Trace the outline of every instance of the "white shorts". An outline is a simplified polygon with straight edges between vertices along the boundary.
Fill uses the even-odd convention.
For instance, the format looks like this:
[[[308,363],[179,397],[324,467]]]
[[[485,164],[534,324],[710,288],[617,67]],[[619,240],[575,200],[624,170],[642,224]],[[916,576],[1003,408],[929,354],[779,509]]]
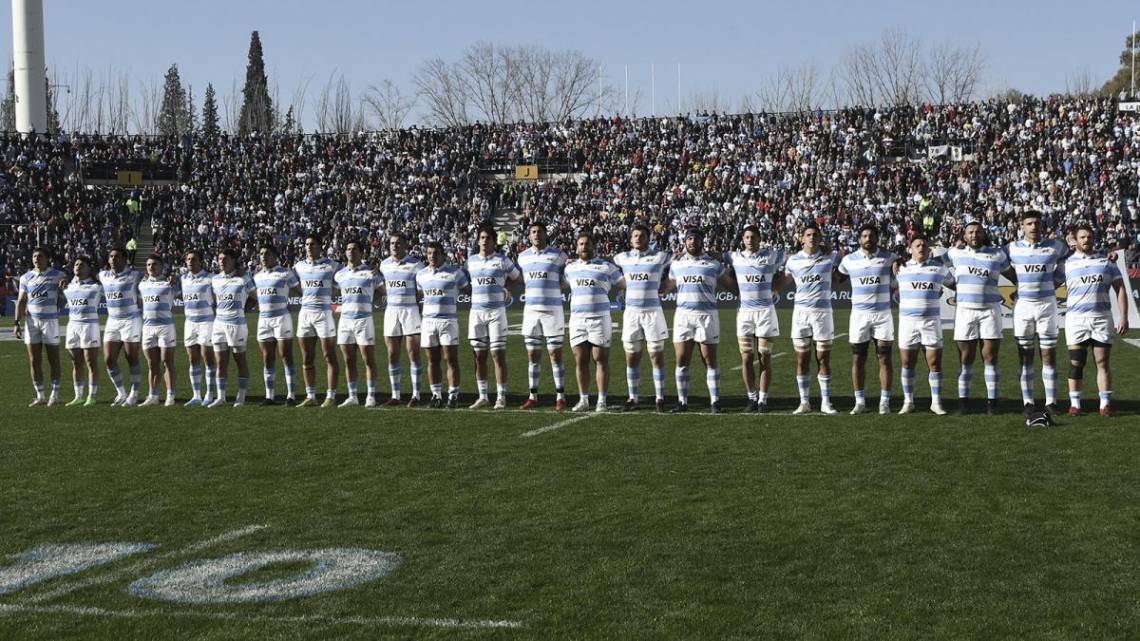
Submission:
[[[1091,340],[1110,345],[1115,339],[1116,331],[1111,314],[1094,316],[1090,315],[1077,315],[1067,314],[1065,328],[1066,342],[1070,349],[1077,347],[1086,341]]]
[[[347,318],[342,315],[338,321],[337,336],[337,344],[342,345],[348,345],[371,346],[375,344],[375,327],[374,320],[371,316],[357,319]]]
[[[38,319],[28,316],[25,321],[23,339],[26,345],[42,344],[49,345],[58,345],[60,336],[59,333],[59,323],[58,319]]]
[[[961,306],[957,306],[955,315],[954,334],[954,341],[1000,340],[1002,336],[1002,319],[1001,304],[997,303],[989,308],[983,309],[966,308]]]
[[[245,351],[248,339],[248,327],[244,322],[239,324],[231,324],[219,322],[214,322],[213,327],[212,342],[215,350],[224,351],[231,348],[235,353],[240,353]]]
[[[85,349],[96,348],[100,346],[99,327],[98,322],[69,322],[66,327],[66,341],[65,345],[67,349]]]
[[[383,321],[383,337],[400,337],[421,334],[422,321],[420,311],[416,307],[398,308],[390,308],[385,311]]]
[[[1013,321],[1013,333],[1015,338],[1022,342],[1031,342],[1034,338],[1038,339],[1043,347],[1051,347],[1056,345],[1059,332],[1059,320],[1056,301],[1039,301],[1019,300],[1014,304]]]
[[[637,343],[644,341],[648,343],[657,343],[667,341],[669,334],[666,318],[662,309],[646,310],[627,308],[623,312],[621,335],[621,340],[625,343]]]
[[[176,331],[173,324],[159,325],[144,326],[142,334],[142,347],[144,350],[156,347],[163,348],[172,348],[177,344]]]
[[[832,310],[828,308],[820,309],[793,307],[791,337],[795,339],[812,339],[817,342],[831,342],[834,338],[834,323]]]
[[[612,319],[609,314],[589,315],[580,315],[570,314],[570,343],[572,347],[585,343],[589,343],[595,346],[604,347],[610,347],[612,343]]]
[[[877,341],[890,342],[894,340],[894,322],[891,312],[872,312],[852,310],[849,321],[849,343],[858,344],[870,341],[872,338]]]
[[[336,325],[332,311],[324,310],[307,310],[303,309],[299,312],[297,337],[309,337],[316,336],[322,339],[336,336]]]
[[[943,345],[943,334],[940,317],[917,318],[900,315],[898,333],[898,342],[900,349],[916,349],[920,346],[932,349],[941,349]]]
[[[674,316],[673,339],[675,343],[693,341],[703,344],[719,344],[719,317],[716,311],[708,312],[700,312],[681,309],[677,309]]]
[[[738,339],[755,337],[762,338],[776,338],[779,334],[779,328],[777,315],[774,305],[756,309],[738,309],[736,319],[736,331]]]
[[[259,317],[257,323],[257,338],[258,342],[274,340],[283,341],[294,339],[294,329],[291,314],[286,313],[280,316],[274,317]]]
[[[495,350],[504,349],[506,345],[507,330],[508,324],[505,308],[495,310],[471,310],[469,317],[469,325],[468,336],[471,346],[478,351],[489,349]]]
[[[201,346],[208,347],[212,345],[213,321],[191,321],[187,320],[184,324],[184,335],[183,342],[184,346]]]
[[[141,317],[132,319],[108,319],[105,326],[103,337],[104,342],[112,342],[137,343],[141,341],[143,324]]]
[[[424,318],[422,322],[421,343],[424,347],[457,346],[460,338],[459,323],[457,319],[430,318]]]
[[[564,314],[561,309],[557,311],[540,310],[524,308],[522,327],[522,334],[527,348],[537,348],[544,342],[551,347],[560,347],[566,330]]]

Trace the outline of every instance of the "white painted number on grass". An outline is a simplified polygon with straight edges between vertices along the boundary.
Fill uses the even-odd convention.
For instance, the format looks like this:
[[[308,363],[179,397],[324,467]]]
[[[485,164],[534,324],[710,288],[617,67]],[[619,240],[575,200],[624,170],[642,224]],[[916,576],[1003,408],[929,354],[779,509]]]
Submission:
[[[54,578],[84,571],[93,567],[113,562],[135,554],[153,549],[155,545],[126,543],[108,543],[104,544],[53,544],[43,545],[15,554],[7,555],[12,564],[0,567],[0,595],[15,591]]]
[[[133,583],[128,589],[132,596],[183,603],[246,603],[282,600],[308,596],[329,591],[345,589],[383,577],[391,572],[401,561],[400,555],[381,551],[350,548],[331,548],[314,550],[290,550],[254,553],[240,553],[220,558],[195,562],[170,570],[162,571]],[[311,564],[307,570],[286,578],[247,583],[229,581],[272,565],[298,562]]]

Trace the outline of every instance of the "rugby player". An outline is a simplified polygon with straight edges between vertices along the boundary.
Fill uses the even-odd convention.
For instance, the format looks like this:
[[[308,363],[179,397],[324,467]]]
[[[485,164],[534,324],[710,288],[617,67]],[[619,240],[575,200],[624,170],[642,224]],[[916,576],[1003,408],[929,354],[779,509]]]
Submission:
[[[142,348],[147,360],[149,395],[139,406],[156,406],[160,404],[159,388],[164,378],[166,386],[165,406],[170,407],[175,404],[176,371],[174,365],[175,350],[177,341],[173,315],[173,303],[176,291],[176,278],[167,274],[164,262],[158,254],[151,254],[145,261],[145,277],[139,282],[139,294],[142,301],[142,315],[143,321]]]
[[[193,397],[185,403],[186,407],[209,406],[213,401],[213,391],[216,381],[216,361],[212,343],[214,315],[214,301],[212,284],[213,274],[206,269],[201,252],[192,249],[184,257],[184,268],[181,278],[181,289],[185,313],[183,342],[189,361],[189,377]],[[204,392],[202,383],[204,373]]]
[[[562,411],[566,405],[564,384],[563,349],[565,326],[561,288],[562,275],[568,260],[567,255],[560,249],[549,245],[546,224],[537,220],[529,225],[528,234],[532,246],[518,255],[518,266],[523,275],[525,292],[522,332],[528,356],[528,381],[529,397],[522,405],[522,410],[537,407],[541,367],[541,350],[544,342],[549,356],[556,393],[555,410]]]
[[[19,279],[14,328],[15,336],[24,340],[29,359],[31,376],[36,398],[28,406],[51,405],[57,404],[61,373],[59,353],[59,309],[62,283],[66,278],[66,273],[50,264],[52,257],[48,248],[38,247],[32,251],[33,269],[23,274]],[[44,390],[42,360],[44,351],[47,355],[51,388],[50,394],[45,398]]]
[[[684,254],[672,262],[671,273],[677,292],[677,307],[674,318],[674,347],[676,354],[675,378],[679,400],[672,413],[688,412],[688,395],[690,380],[690,364],[695,344],[699,346],[700,353],[706,367],[706,383],[710,397],[710,414],[720,413],[717,350],[720,329],[716,297],[718,283],[731,287],[723,265],[704,252],[702,231],[690,228],[685,235]]]
[[[942,261],[932,257],[926,238],[917,234],[908,243],[909,260],[896,263],[896,278],[900,291],[898,341],[900,356],[900,376],[905,400],[899,414],[912,413],[914,408],[915,368],[920,348],[924,350],[928,370],[928,383],[931,395],[931,412],[938,415],[946,414],[941,402],[943,333],[941,323],[940,303],[943,287],[954,288],[952,274]]]
[[[742,373],[748,398],[746,412],[766,412],[771,375],[772,343],[779,334],[779,325],[773,298],[773,284],[783,276],[784,254],[782,248],[762,244],[759,227],[749,224],[743,230],[741,239],[742,249],[730,252],[726,259],[739,293],[739,303],[736,316],[736,331],[742,362]],[[759,365],[759,384],[757,388],[756,361]]]
[[[521,272],[513,262],[503,254],[497,252],[495,231],[490,225],[484,225],[479,228],[477,235],[477,253],[468,258],[466,267],[472,284],[471,305],[469,320],[468,337],[474,352],[477,388],[480,396],[469,408],[477,409],[489,406],[487,359],[489,351],[494,362],[497,386],[497,397],[493,409],[505,409],[507,405],[507,377],[506,342],[507,338],[506,287],[508,281],[517,282],[522,279]]]
[[[421,368],[420,338],[422,321],[416,295],[416,275],[424,266],[422,262],[409,256],[407,239],[401,234],[395,233],[389,236],[389,256],[381,262],[379,269],[386,295],[383,334],[388,356],[388,370],[392,396],[383,404],[388,407],[401,405],[401,374],[400,353],[402,341],[409,357],[412,395],[406,406],[415,408],[420,402]]]
[[[94,278],[92,260],[84,255],[73,260],[73,278],[63,292],[68,306],[68,320],[65,343],[72,361],[75,398],[65,405],[70,407],[95,405],[99,385],[98,354],[100,344],[99,329],[99,304],[103,301],[102,287]],[[87,398],[83,398],[86,378]]]
[[[851,279],[851,310],[848,334],[853,354],[851,374],[855,400],[851,415],[863,414],[867,409],[864,389],[866,364],[870,345],[873,339],[878,363],[880,387],[879,414],[890,414],[890,394],[893,376],[892,349],[894,338],[894,322],[891,309],[891,290],[893,266],[897,256],[893,253],[879,248],[879,230],[873,224],[864,224],[859,231],[859,249],[843,257],[838,268],[839,273]]]
[[[431,241],[426,248],[427,266],[416,275],[417,288],[423,293],[423,313],[422,336],[428,351],[428,377],[432,396],[428,408],[438,408],[443,405],[442,386],[441,354],[447,365],[448,392],[445,406],[449,409],[456,409],[458,405],[460,378],[458,347],[460,336],[456,303],[460,291],[470,288],[470,282],[465,271],[457,266],[446,264],[443,246],[437,241]]]
[[[589,371],[591,359],[595,364],[598,396],[594,412],[606,412],[609,381],[609,352],[613,335],[609,293],[611,289],[624,287],[624,280],[621,270],[615,265],[596,256],[593,238],[589,233],[582,232],[576,239],[576,259],[566,265],[564,280],[571,293],[570,328],[570,344],[574,353],[580,398],[573,411],[580,412],[589,410]]]
[[[250,296],[255,294],[256,287],[252,279],[239,268],[237,252],[231,249],[224,249],[218,255],[219,272],[213,276],[211,283],[213,296],[216,302],[216,312],[212,328],[211,340],[217,361],[216,398],[206,407],[215,408],[225,405],[226,401],[230,352],[238,370],[238,392],[233,407],[241,407],[245,403],[249,379],[249,370],[246,352],[248,337],[248,328],[245,316],[245,306]]]
[[[263,377],[265,396],[260,405],[265,406],[276,405],[275,391],[276,357],[280,355],[284,371],[286,386],[286,405],[296,406],[294,377],[295,373],[293,354],[294,329],[291,314],[288,308],[289,296],[300,293],[300,281],[295,272],[280,265],[278,251],[275,246],[267,243],[260,246],[258,253],[260,267],[253,277],[258,306],[257,339],[263,362]]]
[[[336,390],[339,377],[339,364],[336,345],[336,325],[332,309],[332,303],[335,273],[341,269],[341,264],[325,257],[320,235],[311,232],[304,239],[306,257],[293,266],[301,284],[302,295],[297,332],[301,344],[303,373],[307,396],[297,407],[312,407],[318,404],[318,394],[315,370],[316,344],[319,339],[326,364],[327,391],[325,401],[319,405],[325,408],[335,407]]]
[[[825,414],[837,414],[830,401],[830,353],[834,336],[834,322],[831,304],[832,278],[839,261],[836,253],[825,251],[822,246],[822,235],[816,223],[809,223],[800,232],[801,250],[787,259],[785,269],[795,284],[791,334],[796,355],[796,375],[800,404],[792,413],[797,415],[810,412],[810,363],[813,342],[818,371],[817,378],[821,394],[820,411]]]
[[[362,352],[365,368],[367,392],[364,406],[368,408],[376,407],[377,373],[375,354],[375,327],[373,315],[374,292],[382,286],[382,277],[363,261],[364,244],[358,240],[349,240],[345,246],[346,265],[334,275],[334,279],[341,292],[342,300],[337,331],[337,338],[345,363],[348,396],[338,407],[349,407],[358,405],[357,369],[357,353]]]
[[[651,364],[657,412],[665,412],[665,380],[664,347],[669,335],[669,331],[661,304],[660,295],[668,284],[668,270],[672,260],[672,254],[650,246],[650,229],[639,222],[630,228],[630,250],[614,256],[614,262],[622,269],[626,284],[621,336],[626,358],[626,375],[628,398],[623,407],[624,411],[635,411],[639,404],[640,365],[643,347],[648,351]]]
[[[112,406],[131,407],[137,405],[139,387],[141,380],[140,347],[142,336],[142,322],[138,289],[141,274],[127,263],[127,251],[121,247],[114,247],[109,253],[108,268],[97,275],[103,289],[108,315],[103,337],[105,366],[117,393]],[[120,352],[124,353],[129,368],[130,388],[126,389],[117,363]]]

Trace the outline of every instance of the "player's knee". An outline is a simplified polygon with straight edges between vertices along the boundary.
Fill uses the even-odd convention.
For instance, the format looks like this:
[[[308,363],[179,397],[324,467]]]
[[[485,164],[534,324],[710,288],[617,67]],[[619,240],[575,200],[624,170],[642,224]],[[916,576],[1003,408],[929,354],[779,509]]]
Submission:
[[[851,343],[852,354],[861,357],[866,357],[868,353],[869,349],[869,341],[863,341],[865,342],[855,343]]]
[[[756,351],[762,356],[770,355],[772,347],[772,343],[767,339],[758,337],[756,341]]]
[[[829,353],[832,347],[832,340],[827,340],[825,341],[816,341],[816,349],[817,353],[821,353],[825,354]]]
[[[793,337],[793,346],[796,352],[809,352],[811,349],[811,345],[812,341],[811,338],[807,338]]]
[[[1079,380],[1083,379],[1083,371],[1087,361],[1087,349],[1083,349],[1069,350],[1070,366],[1068,374],[1068,378],[1074,380]]]
[[[648,341],[647,344],[648,351],[652,354],[660,354],[664,352],[665,342],[660,340],[658,341]]]
[[[551,337],[546,339],[546,346],[548,351],[552,351],[555,350],[560,349],[564,346],[564,342],[563,337],[559,336],[557,337]]]
[[[892,343],[889,341],[879,341],[876,348],[876,352],[880,359],[885,358],[890,358],[892,351]]]
[[[640,341],[634,342],[623,342],[623,348],[626,353],[631,355],[636,354],[640,354],[642,350],[642,345]]]

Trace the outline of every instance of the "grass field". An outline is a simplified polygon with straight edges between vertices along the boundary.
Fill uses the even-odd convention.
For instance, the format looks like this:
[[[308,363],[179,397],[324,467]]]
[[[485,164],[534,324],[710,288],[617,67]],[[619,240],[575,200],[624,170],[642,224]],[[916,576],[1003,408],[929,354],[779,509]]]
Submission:
[[[47,544],[141,542],[158,547],[118,561],[4,592],[5,573],[17,559],[0,560],[0,639],[200,638],[205,639],[459,638],[685,639],[1140,638],[1140,436],[1138,412],[1140,349],[1122,342],[1114,350],[1117,419],[1085,415],[1048,430],[1025,429],[1015,401],[1003,416],[850,416],[849,354],[842,338],[834,354],[833,395],[841,415],[790,417],[795,389],[790,340],[780,338],[775,349],[774,414],[654,414],[561,415],[553,412],[259,408],[110,409],[111,386],[103,381],[103,405],[93,408],[25,408],[30,395],[22,344],[0,342],[0,555],[13,555]],[[129,586],[158,572],[237,553],[328,548],[379,550],[400,555],[400,564],[382,578],[301,598],[251,603],[190,603],[132,596]],[[723,313],[722,390],[736,408],[743,403],[731,313]],[[231,587],[281,580],[311,567],[288,560],[230,580]],[[512,408],[525,397],[525,356],[519,336],[510,342]],[[1002,397],[1018,398],[1014,345],[1003,344]],[[614,354],[612,397],[619,402],[626,390],[619,347]],[[464,398],[470,403],[474,389],[470,353],[463,354]],[[956,356],[950,353],[943,396],[955,399]],[[260,366],[251,352],[251,395],[261,397]],[[704,396],[704,369],[695,365],[693,395]],[[551,405],[549,363],[543,363],[544,407]],[[918,369],[919,406],[926,408],[925,368]],[[646,361],[641,389],[653,390]],[[973,395],[984,394],[979,365]],[[1095,406],[1095,387],[1086,392],[1086,408]],[[667,388],[674,393],[670,358]]]

